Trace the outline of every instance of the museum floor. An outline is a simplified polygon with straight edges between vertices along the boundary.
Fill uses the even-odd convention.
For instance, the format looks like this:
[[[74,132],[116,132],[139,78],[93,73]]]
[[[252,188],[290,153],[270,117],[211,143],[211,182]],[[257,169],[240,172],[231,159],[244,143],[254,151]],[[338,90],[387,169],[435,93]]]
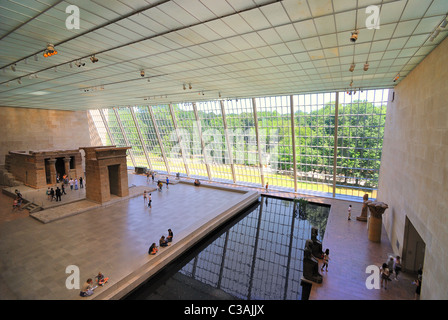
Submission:
[[[26,210],[12,213],[12,198],[0,194],[0,299],[79,299],[79,290],[68,290],[65,285],[67,277],[66,266],[73,265],[79,266],[81,282],[100,271],[111,277],[110,284],[98,289],[92,297],[101,296],[101,290],[105,290],[148,262],[147,250],[150,244],[157,241],[170,227],[175,232],[175,239],[172,246],[161,250],[174,250],[177,241],[196,234],[199,227],[205,225],[224,209],[241,200],[241,193],[211,188],[198,188],[180,183],[160,192],[152,192],[153,208],[144,207],[142,195],[134,197],[45,224],[29,216]],[[388,282],[387,289],[367,289],[365,283],[367,278],[366,267],[370,265],[380,266],[393,251],[383,228],[381,243],[373,243],[367,239],[367,223],[354,220],[361,210],[361,203],[306,195],[311,201],[331,204],[331,210],[323,243],[324,248],[330,248],[330,259],[328,272],[323,272],[323,284],[313,286],[309,299],[320,300],[336,299],[345,300],[413,300],[415,288],[411,283],[414,276],[406,274],[401,275],[400,280]],[[147,183],[146,177],[129,174],[129,184],[153,187],[151,182]],[[352,221],[347,221],[347,206],[352,203]],[[293,193],[270,191],[270,194],[294,197]]]

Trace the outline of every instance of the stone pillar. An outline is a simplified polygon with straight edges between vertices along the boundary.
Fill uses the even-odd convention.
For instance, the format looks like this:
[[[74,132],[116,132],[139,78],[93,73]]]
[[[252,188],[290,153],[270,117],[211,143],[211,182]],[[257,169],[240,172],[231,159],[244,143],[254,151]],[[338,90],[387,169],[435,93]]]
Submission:
[[[50,183],[52,184],[56,184],[56,169],[55,162],[56,164],[56,159],[49,159],[48,162],[49,162],[50,178]]]
[[[62,160],[64,160],[65,173],[68,177],[69,179],[70,177],[70,163],[71,159],[70,157],[66,157]]]
[[[382,216],[385,211],[388,207],[388,205],[382,202],[369,202],[368,206],[370,213],[369,223],[368,230],[368,240],[375,242],[381,242],[382,222]]]

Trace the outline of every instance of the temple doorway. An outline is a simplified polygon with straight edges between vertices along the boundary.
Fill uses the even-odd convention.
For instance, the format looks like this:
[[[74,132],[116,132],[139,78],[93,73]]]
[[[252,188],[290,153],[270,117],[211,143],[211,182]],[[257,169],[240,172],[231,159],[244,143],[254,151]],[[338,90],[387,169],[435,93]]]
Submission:
[[[424,263],[425,249],[426,246],[425,243],[415,228],[410,220],[406,216],[405,229],[404,239],[403,258],[403,267],[405,271],[410,272],[416,272],[423,267]]]
[[[56,158],[55,166],[56,170],[56,176],[59,176],[60,181],[62,181],[63,176],[66,174],[65,170],[64,157],[60,157]]]
[[[110,194],[119,195],[120,195],[119,181],[120,177],[119,173],[120,165],[109,165],[108,168],[109,176],[109,180]]]

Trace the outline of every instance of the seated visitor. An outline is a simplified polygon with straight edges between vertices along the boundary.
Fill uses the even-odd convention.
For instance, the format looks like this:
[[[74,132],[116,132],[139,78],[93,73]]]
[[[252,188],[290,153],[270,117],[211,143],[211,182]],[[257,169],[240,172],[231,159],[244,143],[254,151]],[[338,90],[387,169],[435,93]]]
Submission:
[[[173,238],[173,233],[171,229],[168,229],[168,234],[167,239],[166,237],[167,242],[172,242]]]
[[[148,254],[153,255],[155,255],[158,251],[157,247],[155,243],[153,243],[150,247],[148,251]]]
[[[166,237],[162,235],[162,236],[159,241],[159,245],[162,247],[165,247],[169,245],[168,241],[164,238]]]
[[[179,180],[180,178],[180,174],[178,171],[176,174],[176,179]]]
[[[199,179],[195,179],[194,184],[196,186],[200,186],[200,183]]]
[[[104,277],[104,276],[100,271],[97,276],[95,278],[97,283],[101,286],[105,284],[109,279],[108,277]]]
[[[90,277],[84,284],[81,289],[80,294],[80,296],[85,297],[92,295],[94,293],[93,290],[94,290],[98,287],[96,286],[92,287],[93,280]]]

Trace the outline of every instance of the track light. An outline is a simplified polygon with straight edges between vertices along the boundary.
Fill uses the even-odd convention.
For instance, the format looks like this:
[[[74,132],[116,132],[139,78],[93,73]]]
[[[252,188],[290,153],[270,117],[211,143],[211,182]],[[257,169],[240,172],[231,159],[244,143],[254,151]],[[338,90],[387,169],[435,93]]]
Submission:
[[[16,66],[17,65],[13,64],[10,66],[11,70],[15,72],[16,70]]]
[[[364,65],[363,71],[364,69],[364,71],[368,71],[369,68],[369,64],[366,62]]]
[[[140,72],[141,77],[144,77],[145,76],[145,72],[146,71],[142,70]]]
[[[47,58],[48,57],[58,54],[58,53],[54,47],[54,45],[50,44],[48,44],[43,54],[43,56]]]
[[[183,84],[183,90],[186,90],[186,86],[187,85]]]
[[[78,61],[76,61],[75,64],[77,67],[85,66],[85,63],[80,60]]]
[[[192,89],[192,86],[190,82],[189,87],[189,89]]]
[[[359,33],[359,30],[354,30],[351,34],[350,41],[354,43],[357,41]]]
[[[400,75],[400,73],[398,73],[395,77],[393,81],[394,82],[395,82],[399,79]]]
[[[18,81],[19,84],[22,84],[21,78],[19,78]]]
[[[349,69],[350,72],[353,72],[355,68],[355,64],[353,63],[352,63]]]
[[[98,62],[98,59],[94,56],[96,55],[92,55],[90,58],[91,62],[94,63]]]

